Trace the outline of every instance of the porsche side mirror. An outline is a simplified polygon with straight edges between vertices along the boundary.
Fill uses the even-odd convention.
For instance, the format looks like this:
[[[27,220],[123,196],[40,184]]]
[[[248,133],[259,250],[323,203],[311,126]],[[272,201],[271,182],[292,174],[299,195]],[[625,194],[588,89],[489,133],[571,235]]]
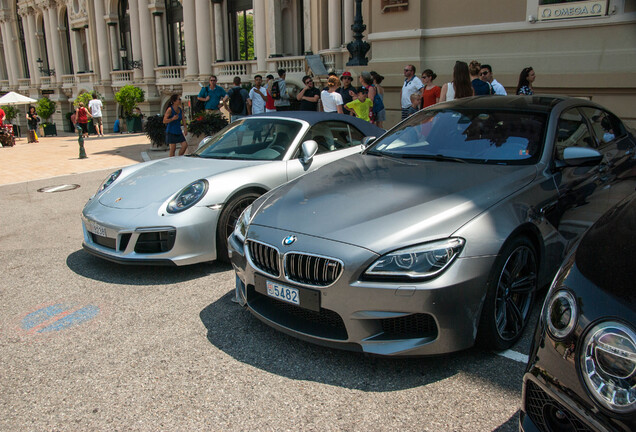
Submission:
[[[197,150],[199,149],[208,143],[212,138],[212,136],[207,136],[200,141],[198,145]]]
[[[364,137],[361,143],[364,148],[369,147],[377,138],[374,136],[366,136],[368,137]]]
[[[312,160],[314,155],[316,154],[318,149],[318,145],[316,141],[312,140],[307,140],[302,143],[301,148],[301,162],[304,164],[308,164]]]

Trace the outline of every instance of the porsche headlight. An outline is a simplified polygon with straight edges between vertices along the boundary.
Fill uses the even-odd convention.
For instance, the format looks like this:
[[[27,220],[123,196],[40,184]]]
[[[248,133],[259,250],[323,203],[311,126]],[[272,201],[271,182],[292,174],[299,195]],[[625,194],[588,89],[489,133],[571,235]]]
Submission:
[[[233,233],[242,243],[246,240],[245,239],[250,221],[251,215],[252,205],[248,205],[250,206],[246,207],[239,217],[235,225]]]
[[[450,265],[459,254],[463,248],[465,241],[460,238],[450,238],[407,248],[392,252],[383,256],[373,263],[365,273],[366,277],[393,277],[414,279],[423,278],[429,278],[437,275]]]
[[[101,184],[98,189],[96,193],[96,195],[98,194],[107,188],[119,177],[122,172],[122,170],[120,169],[110,174]]]
[[[208,189],[208,180],[202,179],[192,183],[183,189],[168,203],[167,208],[168,213],[177,213],[185,210],[193,206],[203,198]]]
[[[544,318],[546,322],[548,330],[552,336],[558,339],[562,339],[569,335],[575,327],[578,317],[578,309],[576,300],[573,294],[568,290],[560,289],[551,294],[544,310]]]
[[[622,323],[609,321],[597,324],[589,331],[584,339],[579,361],[584,381],[589,391],[599,404],[614,412],[622,414],[633,413],[636,409],[636,334],[632,328]]]

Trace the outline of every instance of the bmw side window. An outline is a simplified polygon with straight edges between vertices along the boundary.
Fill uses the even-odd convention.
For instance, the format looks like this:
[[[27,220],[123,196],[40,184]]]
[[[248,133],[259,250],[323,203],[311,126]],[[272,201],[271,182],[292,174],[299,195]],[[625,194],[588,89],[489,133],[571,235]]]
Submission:
[[[590,134],[587,122],[578,109],[574,108],[564,112],[559,119],[558,124],[557,135],[555,143],[555,158],[560,160],[563,159],[563,153],[566,147],[578,147],[597,148],[595,140]]]
[[[587,116],[590,121],[591,126],[598,143],[601,147],[619,137],[624,136],[625,130],[620,120],[610,113],[600,109],[590,107],[586,107],[581,109],[586,117]]]

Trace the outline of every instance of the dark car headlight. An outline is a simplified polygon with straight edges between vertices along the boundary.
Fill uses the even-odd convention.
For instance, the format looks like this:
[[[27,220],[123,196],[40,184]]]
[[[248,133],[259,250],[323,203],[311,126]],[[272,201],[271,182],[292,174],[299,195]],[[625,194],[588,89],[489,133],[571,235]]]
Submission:
[[[365,277],[370,278],[406,278],[410,279],[429,278],[433,277],[440,273],[451,264],[461,251],[465,243],[464,239],[460,238],[450,238],[443,240],[427,243],[398,250],[387,254],[378,259],[369,267],[365,273]]]
[[[251,217],[252,204],[245,208],[239,217],[235,225],[233,234],[240,240],[242,244],[245,240]]]
[[[633,413],[636,409],[636,334],[630,326],[614,321],[608,321],[594,325],[584,338],[579,360],[582,376],[588,390],[598,403],[613,412],[621,414]]]
[[[544,319],[551,335],[557,339],[562,339],[566,337],[571,333],[575,326],[578,318],[578,308],[576,298],[570,291],[564,289],[560,289],[553,292],[551,291],[544,310]]]
[[[203,178],[192,183],[183,189],[167,204],[167,213],[177,213],[185,210],[193,206],[204,197],[208,189],[208,181]]]
[[[98,194],[107,188],[119,177],[122,172],[122,170],[120,169],[110,174],[100,185],[96,193],[96,195]]]

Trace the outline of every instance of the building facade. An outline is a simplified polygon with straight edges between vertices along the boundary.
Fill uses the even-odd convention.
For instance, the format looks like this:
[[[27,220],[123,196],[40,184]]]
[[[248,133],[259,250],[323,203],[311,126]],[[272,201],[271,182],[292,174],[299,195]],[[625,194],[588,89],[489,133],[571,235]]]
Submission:
[[[53,120],[61,124],[79,93],[97,91],[104,99],[104,122],[109,132],[120,111],[113,95],[124,85],[132,84],[145,90],[146,100],[140,107],[144,115],[162,112],[171,93],[194,96],[214,73],[222,85],[229,86],[235,75],[247,83],[256,74],[274,73],[280,68],[287,69],[287,80],[293,91],[302,87],[301,77],[316,70],[351,71],[355,76],[364,70],[375,70],[386,77],[384,84],[389,127],[399,119],[399,97],[405,64],[415,64],[418,76],[425,67],[436,71],[438,86],[449,81],[455,60],[476,60],[492,65],[495,78],[513,93],[521,70],[532,65],[537,73],[536,93],[557,93],[589,98],[603,104],[636,126],[636,0],[563,1],[553,0],[488,0],[482,3],[446,0],[196,0],[0,0],[0,92],[15,91],[36,99],[45,95],[58,103]],[[358,2],[366,28],[363,35],[370,46],[368,66],[346,66],[350,56],[345,44],[353,40],[352,26]]]

